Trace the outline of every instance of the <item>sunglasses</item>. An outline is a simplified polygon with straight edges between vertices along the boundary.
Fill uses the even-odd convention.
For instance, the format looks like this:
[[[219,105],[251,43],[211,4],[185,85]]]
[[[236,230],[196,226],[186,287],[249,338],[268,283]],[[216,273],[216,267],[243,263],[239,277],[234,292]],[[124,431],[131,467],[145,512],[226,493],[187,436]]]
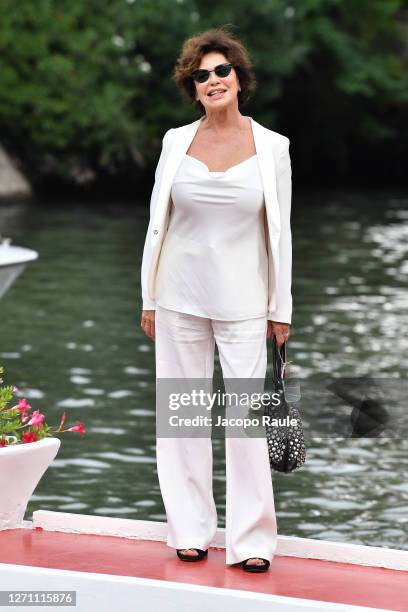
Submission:
[[[198,69],[193,72],[190,76],[197,82],[202,83],[206,82],[209,78],[211,72],[214,72],[219,78],[227,77],[230,73],[233,66],[231,63],[225,63],[217,66],[212,70],[202,69]]]

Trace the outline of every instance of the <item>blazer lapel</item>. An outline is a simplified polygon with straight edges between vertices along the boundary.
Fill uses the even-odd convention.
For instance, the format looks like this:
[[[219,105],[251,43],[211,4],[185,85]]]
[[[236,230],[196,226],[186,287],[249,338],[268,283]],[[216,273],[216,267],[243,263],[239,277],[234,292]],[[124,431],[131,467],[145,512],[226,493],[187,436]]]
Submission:
[[[271,239],[280,233],[281,226],[280,219],[280,211],[277,197],[275,163],[271,142],[268,138],[268,134],[263,126],[251,118],[254,138],[260,172],[264,190],[265,205],[267,214],[268,223],[268,227]]]
[[[155,230],[152,235],[152,246],[161,241],[162,235],[166,228],[165,225],[169,210],[171,188],[175,174],[197,131],[202,118],[186,126],[176,137],[170,146],[161,178],[157,204],[154,219],[154,226]]]
[[[275,168],[275,163],[272,143],[267,131],[263,126],[251,118],[256,149],[258,157],[258,162],[263,185],[265,204],[268,235],[267,245],[268,249],[269,273],[269,300],[268,307],[270,311],[275,310],[277,302],[276,289],[279,282],[279,268],[280,264],[279,260],[280,256],[279,251],[279,239],[281,228],[280,210],[277,192],[277,178]]]

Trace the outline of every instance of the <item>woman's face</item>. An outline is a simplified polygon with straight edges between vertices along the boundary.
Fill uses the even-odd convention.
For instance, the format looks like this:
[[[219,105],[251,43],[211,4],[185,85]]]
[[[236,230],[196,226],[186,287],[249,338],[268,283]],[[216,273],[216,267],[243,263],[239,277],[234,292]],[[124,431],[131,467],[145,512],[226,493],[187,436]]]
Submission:
[[[237,75],[233,67],[227,77],[218,77],[215,72],[211,72],[208,80],[202,84],[194,81],[196,90],[196,99],[202,103],[206,110],[211,112],[219,107],[224,109],[229,105],[237,105],[237,97],[239,89],[239,83]],[[229,61],[222,53],[216,52],[208,52],[201,60],[199,69],[203,69],[212,70],[220,64],[229,63]],[[219,88],[223,93],[210,95],[213,92]]]

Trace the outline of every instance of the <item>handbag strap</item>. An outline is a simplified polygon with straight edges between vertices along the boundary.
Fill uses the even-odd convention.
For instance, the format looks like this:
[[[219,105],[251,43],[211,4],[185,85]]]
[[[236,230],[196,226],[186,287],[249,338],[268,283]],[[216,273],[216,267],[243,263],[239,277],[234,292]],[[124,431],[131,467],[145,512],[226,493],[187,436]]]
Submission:
[[[275,335],[273,335],[273,356],[272,360],[274,381],[282,380],[284,372],[284,368],[286,364],[286,341],[279,348]]]

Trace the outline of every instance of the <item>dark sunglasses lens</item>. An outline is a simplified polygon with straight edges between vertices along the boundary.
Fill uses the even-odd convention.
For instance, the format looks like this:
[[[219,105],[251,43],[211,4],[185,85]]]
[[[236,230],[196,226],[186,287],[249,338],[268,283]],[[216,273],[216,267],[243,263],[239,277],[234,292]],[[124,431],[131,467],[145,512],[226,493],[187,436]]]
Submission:
[[[229,64],[222,64],[224,65],[217,66],[215,70],[216,75],[220,77],[224,77],[228,76],[231,71],[232,66]]]
[[[206,70],[199,70],[194,73],[193,74],[193,79],[198,82],[202,83],[209,79],[209,72]]]

